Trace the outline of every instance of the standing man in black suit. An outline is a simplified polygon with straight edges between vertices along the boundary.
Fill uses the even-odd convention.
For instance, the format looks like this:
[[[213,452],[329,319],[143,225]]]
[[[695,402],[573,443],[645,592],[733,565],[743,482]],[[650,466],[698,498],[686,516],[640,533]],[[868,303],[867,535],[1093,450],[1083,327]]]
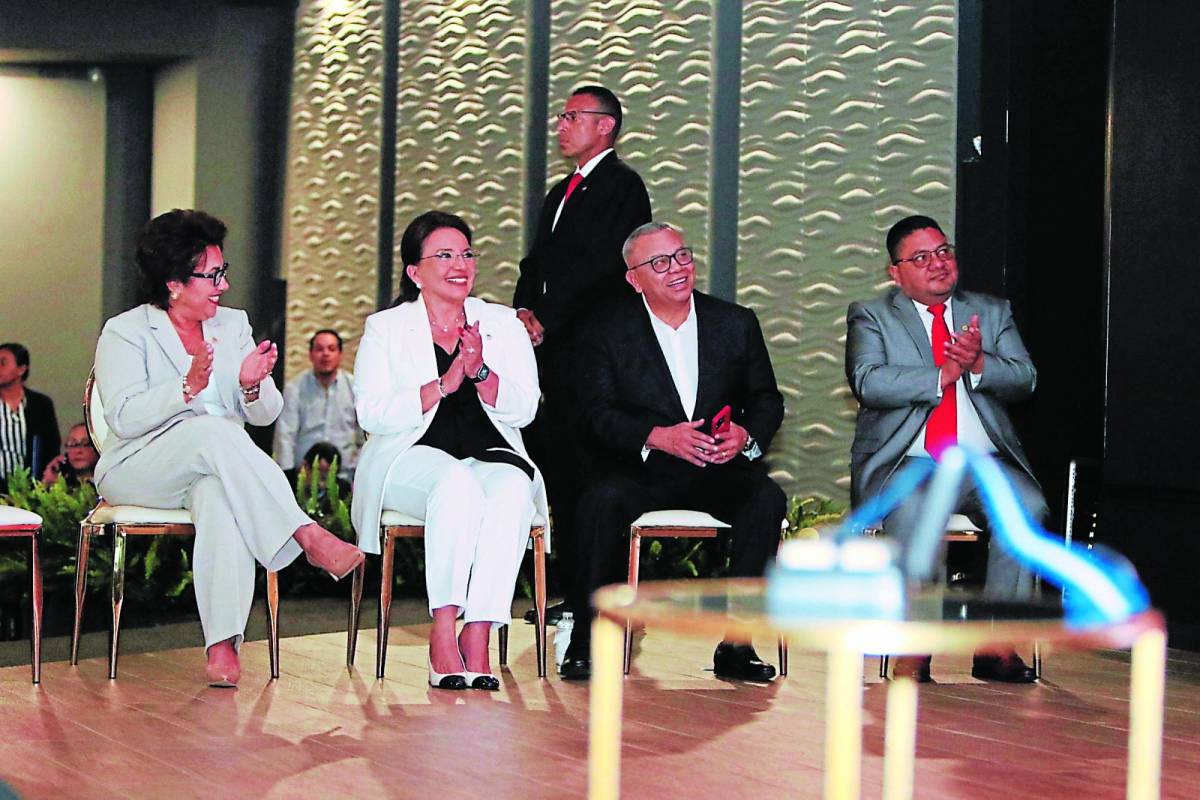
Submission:
[[[627,282],[635,291],[613,302],[589,329],[575,372],[583,404],[581,426],[602,465],[581,499],[576,523],[580,569],[569,600],[577,610],[589,607],[591,593],[599,586],[624,580],[630,524],[645,511],[680,507],[704,511],[730,523],[731,575],[761,576],[778,545],[787,500],[782,490],[768,475],[762,457],[783,419],[784,407],[756,315],[748,309],[694,291],[695,264],[680,232],[667,224],[651,222],[634,229],[623,247]],[[713,657],[717,676],[749,680],[771,680],[776,669],[760,661],[750,645],[721,642]],[[590,616],[579,615],[561,671],[563,678],[582,679],[590,676]],[[718,433],[712,420],[727,405],[732,412],[731,423]]]
[[[605,87],[590,85],[576,89],[557,118],[556,130],[561,154],[575,163],[575,170],[552,188],[543,202],[535,242],[522,262],[513,304],[531,339],[538,360],[543,402],[535,422],[524,431],[530,452],[545,474],[556,534],[557,559],[565,575],[573,574],[573,535],[570,531],[581,481],[581,458],[575,439],[574,371],[578,363],[579,333],[588,314],[606,298],[620,293],[623,289],[621,246],[632,229],[650,220],[650,202],[642,178],[619,158],[614,149],[622,126],[622,108],[616,96]],[[562,606],[550,608],[547,621],[554,623],[561,614]]]
[[[48,462],[59,455],[61,441],[53,401],[47,396],[24,387],[30,368],[29,350],[17,342],[0,343],[0,489],[12,472],[23,467],[30,469],[34,481],[40,480]]]

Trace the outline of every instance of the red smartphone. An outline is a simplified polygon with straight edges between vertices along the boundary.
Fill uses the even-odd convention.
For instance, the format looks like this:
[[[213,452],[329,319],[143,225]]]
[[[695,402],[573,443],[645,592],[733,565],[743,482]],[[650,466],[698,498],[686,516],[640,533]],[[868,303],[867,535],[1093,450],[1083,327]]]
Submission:
[[[730,405],[726,405],[715,414],[712,420],[712,434],[714,437],[728,433],[730,429],[731,413]]]

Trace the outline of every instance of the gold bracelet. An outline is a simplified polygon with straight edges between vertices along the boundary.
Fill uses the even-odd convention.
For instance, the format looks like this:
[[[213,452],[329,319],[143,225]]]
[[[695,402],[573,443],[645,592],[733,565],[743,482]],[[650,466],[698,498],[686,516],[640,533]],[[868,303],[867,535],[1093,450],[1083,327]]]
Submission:
[[[191,388],[188,382],[187,376],[185,375],[182,380],[182,389],[185,400],[185,403],[190,403],[195,397],[195,393]]]

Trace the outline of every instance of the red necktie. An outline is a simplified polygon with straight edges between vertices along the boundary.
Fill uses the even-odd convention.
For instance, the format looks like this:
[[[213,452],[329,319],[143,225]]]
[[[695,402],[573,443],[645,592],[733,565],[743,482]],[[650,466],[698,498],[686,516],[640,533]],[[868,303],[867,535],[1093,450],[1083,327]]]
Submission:
[[[947,448],[957,443],[956,383],[943,388],[940,403],[932,412],[927,421],[925,437],[925,449],[936,459]],[[945,361],[945,346],[950,340],[950,334],[944,316],[946,308],[944,304],[935,304],[928,307],[934,317],[931,333],[931,342],[933,359],[936,366],[941,367]]]
[[[565,203],[568,200],[572,193],[582,180],[584,176],[579,172],[574,172],[568,183],[565,193],[563,202]]]

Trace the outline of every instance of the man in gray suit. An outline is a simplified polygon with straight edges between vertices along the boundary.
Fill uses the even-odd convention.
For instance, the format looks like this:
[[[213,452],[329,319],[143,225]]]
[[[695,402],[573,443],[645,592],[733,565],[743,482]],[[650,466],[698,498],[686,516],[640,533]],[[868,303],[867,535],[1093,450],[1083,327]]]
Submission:
[[[845,373],[859,406],[851,457],[851,498],[854,506],[879,493],[910,459],[934,458],[956,441],[993,455],[1013,484],[1027,511],[1040,523],[1047,515],[1047,506],[1007,412],[1007,405],[1026,399],[1035,389],[1036,372],[1016,327],[1007,300],[957,289],[958,267],[954,250],[936,221],[926,216],[910,216],[895,224],[888,233],[889,273],[896,285],[879,299],[849,305]],[[1003,601],[1030,597],[1033,577],[999,546],[989,548],[985,594]],[[976,678],[1030,683],[1035,677],[1010,646],[976,654],[972,671]],[[884,519],[884,529],[904,550],[909,544],[924,495],[918,491]],[[986,515],[973,485],[967,482],[960,491],[956,512],[969,515],[978,524],[986,524]],[[929,657],[896,658],[896,674],[929,681]]]

